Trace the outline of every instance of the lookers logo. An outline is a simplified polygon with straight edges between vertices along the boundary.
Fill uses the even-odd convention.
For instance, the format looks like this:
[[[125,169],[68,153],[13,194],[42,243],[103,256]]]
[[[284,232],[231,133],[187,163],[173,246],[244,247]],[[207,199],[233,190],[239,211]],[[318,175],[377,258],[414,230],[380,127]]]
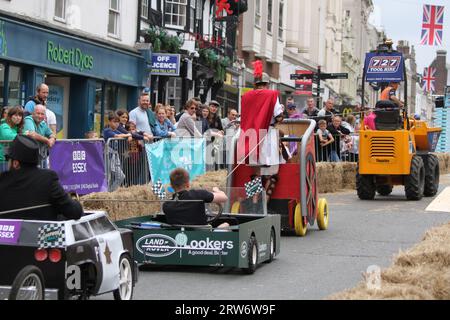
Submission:
[[[142,237],[136,242],[136,247],[138,251],[147,256],[156,257],[165,257],[171,255],[179,248],[195,250],[230,250],[234,248],[234,244],[233,241],[228,241],[212,240],[208,237],[203,240],[192,240],[184,246],[177,245],[176,240],[168,236],[159,234],[153,234]]]

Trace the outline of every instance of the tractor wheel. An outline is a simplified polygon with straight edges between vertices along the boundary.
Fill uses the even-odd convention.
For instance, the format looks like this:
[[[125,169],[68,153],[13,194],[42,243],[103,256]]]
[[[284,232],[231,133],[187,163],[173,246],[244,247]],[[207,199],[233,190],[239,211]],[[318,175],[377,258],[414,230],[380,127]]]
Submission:
[[[380,185],[376,187],[376,191],[382,196],[388,196],[392,193],[393,189],[394,188],[390,185]]]
[[[357,168],[356,180],[356,184],[358,197],[362,200],[373,200],[375,196],[376,191],[376,187],[373,175],[360,175],[359,172],[359,168]]]
[[[412,157],[410,175],[406,176],[405,181],[405,193],[408,200],[421,200],[424,194],[425,182],[425,170],[424,163],[421,157],[416,155]]]
[[[430,153],[427,157],[423,158],[425,166],[425,179],[424,196],[429,197],[435,196],[437,194],[439,186],[440,171],[439,166],[439,161],[437,157]]]
[[[234,216],[235,215],[240,213],[240,202],[237,202],[233,203],[231,210],[231,212]]]
[[[306,235],[307,231],[308,224],[307,223],[302,215],[301,210],[301,205],[297,204],[295,209],[294,220],[294,226],[295,232],[297,236],[303,237]]]
[[[320,230],[327,230],[328,228],[329,220],[329,216],[327,200],[323,198],[320,198],[318,204],[318,210],[317,223]]]

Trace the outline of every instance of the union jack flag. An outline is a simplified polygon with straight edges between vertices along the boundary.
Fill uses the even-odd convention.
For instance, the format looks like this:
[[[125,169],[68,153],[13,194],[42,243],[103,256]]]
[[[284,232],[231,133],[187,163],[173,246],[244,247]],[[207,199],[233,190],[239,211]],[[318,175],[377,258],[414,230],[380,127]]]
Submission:
[[[443,34],[444,10],[444,6],[424,5],[423,21],[422,28],[421,45],[428,45],[433,46],[442,44]]]
[[[430,93],[435,92],[435,88],[436,76],[435,77],[436,72],[436,68],[430,67],[424,69],[424,72],[422,80],[422,85],[426,92]]]

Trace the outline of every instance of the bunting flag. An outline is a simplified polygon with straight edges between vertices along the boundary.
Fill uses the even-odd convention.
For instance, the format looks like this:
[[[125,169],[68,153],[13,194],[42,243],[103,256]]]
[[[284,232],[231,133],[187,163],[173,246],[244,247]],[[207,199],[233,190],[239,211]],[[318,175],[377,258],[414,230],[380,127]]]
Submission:
[[[436,68],[430,67],[424,69],[424,72],[422,80],[422,86],[425,90],[427,93],[431,93],[435,92],[435,88],[436,76],[435,77],[436,72]]]
[[[165,189],[164,188],[161,180],[158,180],[157,182],[152,185],[152,190],[153,194],[157,196],[159,200],[164,200],[166,197]]]
[[[421,45],[425,45],[436,46],[442,45],[443,34],[444,12],[444,6],[424,5],[423,21],[422,26]]]
[[[264,189],[262,185],[262,181],[261,177],[259,177],[257,178],[244,184],[247,197],[250,198],[257,194],[261,193]]]

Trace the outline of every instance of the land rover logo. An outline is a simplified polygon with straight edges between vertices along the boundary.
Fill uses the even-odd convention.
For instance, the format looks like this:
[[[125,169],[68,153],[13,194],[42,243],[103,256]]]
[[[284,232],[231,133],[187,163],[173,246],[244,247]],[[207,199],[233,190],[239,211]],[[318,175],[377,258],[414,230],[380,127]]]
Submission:
[[[248,247],[247,242],[244,241],[243,243],[242,241],[240,253],[242,258],[246,258],[247,257]]]
[[[136,243],[136,247],[138,251],[147,256],[154,257],[164,257],[169,256],[175,252],[176,242],[173,238],[165,235],[156,234],[152,234],[140,238]]]

